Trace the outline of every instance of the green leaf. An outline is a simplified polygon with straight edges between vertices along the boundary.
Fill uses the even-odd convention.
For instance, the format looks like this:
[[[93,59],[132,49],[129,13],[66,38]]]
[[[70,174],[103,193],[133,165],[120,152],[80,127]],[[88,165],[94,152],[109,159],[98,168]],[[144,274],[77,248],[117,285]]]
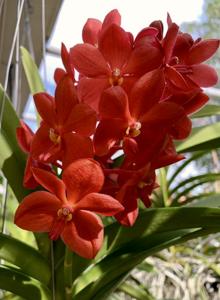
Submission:
[[[220,106],[218,105],[210,105],[212,104],[204,106],[201,110],[200,110],[192,115],[192,116],[190,117],[195,118],[210,117],[216,115],[220,115]]]
[[[73,289],[75,300],[81,299],[82,294],[85,296],[84,300],[91,299],[96,299],[96,296],[100,289],[106,288],[110,282],[115,280],[115,277],[127,273],[148,256],[154,254],[158,251],[167,247],[183,241],[214,232],[219,231],[220,227],[220,209],[214,208],[180,207],[182,208],[172,208],[150,209],[141,214],[133,228],[121,228],[113,247],[110,247],[110,251],[104,257],[99,259],[93,266],[86,269],[77,279],[73,285]],[[111,234],[114,234],[119,225],[113,224],[106,227],[106,241],[112,240]]]
[[[177,151],[180,152],[187,152],[192,151],[205,150],[212,149],[220,147],[220,122],[217,123],[205,126],[194,128],[193,129],[191,135],[184,141],[180,143],[177,143]]]
[[[195,198],[194,201],[186,205],[189,207],[220,207],[220,193],[216,194],[215,194],[208,197],[203,196],[202,199],[197,200],[195,196]]]
[[[104,291],[107,298],[109,288],[109,293],[113,292],[111,282],[117,287],[117,279],[121,276],[126,276],[133,268],[147,257],[147,256],[152,255],[161,250],[175,244],[209,233],[215,232],[220,229],[212,228],[212,230],[201,230],[197,229],[193,231],[191,230],[184,230],[167,232],[151,235],[129,244],[126,252],[124,249],[106,257],[103,260],[83,274],[82,278],[79,277],[77,283],[82,285],[76,294],[74,294],[74,300],[78,300],[82,299],[86,300],[93,299],[97,299],[97,295],[101,295],[101,291]]]
[[[39,92],[43,92],[45,90],[44,87],[43,83],[39,74],[38,68],[37,67],[32,57],[28,51],[23,47],[20,47],[21,53],[22,62],[25,72],[26,76],[29,86],[31,93],[34,94]]]
[[[13,107],[8,97],[3,90],[2,86],[0,86],[0,105],[1,109],[4,105],[4,111],[3,115],[2,126],[0,134],[0,166],[12,189],[19,202],[28,193],[23,187],[23,177],[25,165],[25,155],[20,149],[17,143],[16,136],[16,129],[19,125],[19,120]]]
[[[205,155],[209,152],[205,151],[200,151],[193,153],[193,155],[191,155],[191,157],[183,161],[182,161],[181,165],[176,168],[171,176],[168,181],[168,185],[169,187],[178,175],[180,173],[186,168],[187,168],[189,164],[193,161],[194,161],[198,159],[204,155]]]
[[[181,196],[185,196],[186,197],[192,190],[198,186],[200,186],[205,183],[209,182],[213,182],[220,179],[220,173],[215,173],[217,174],[208,173],[210,174],[204,174],[189,178],[183,181],[176,187],[170,192],[170,195],[174,194],[180,187],[185,187],[181,191],[175,194],[176,195],[172,197],[172,201],[171,206],[175,206],[178,205],[178,202]],[[190,186],[189,184],[190,182]]]
[[[45,285],[18,270],[8,266],[0,266],[0,289],[4,290],[9,291],[28,300],[38,299],[45,300],[50,300],[52,299],[50,291]]]
[[[132,297],[133,297],[138,300],[154,300],[154,299],[144,288],[140,288],[142,287],[129,283],[125,282],[120,285],[119,290],[123,291],[124,292]]]
[[[24,243],[20,242],[20,241],[6,235],[0,233],[0,258],[13,264],[22,269],[26,274],[31,276],[48,285],[51,276],[50,267],[48,263],[41,255],[38,251]]]
[[[194,184],[194,182],[202,183],[212,181],[219,180],[220,178],[220,173],[207,173],[205,174],[204,174],[193,176],[184,180],[183,180],[177,185],[174,188],[170,190],[169,196],[170,196],[175,193],[181,188],[186,186],[188,184]]]

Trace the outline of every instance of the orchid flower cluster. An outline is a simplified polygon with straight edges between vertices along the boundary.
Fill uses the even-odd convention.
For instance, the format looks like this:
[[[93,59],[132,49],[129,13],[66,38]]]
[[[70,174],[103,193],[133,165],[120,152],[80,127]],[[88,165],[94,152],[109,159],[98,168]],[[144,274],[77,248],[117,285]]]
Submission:
[[[208,97],[201,88],[215,85],[218,78],[215,70],[210,66],[203,63],[215,53],[219,46],[219,39],[194,39],[187,33],[182,32],[168,14],[167,21],[168,30],[164,33],[162,21],[154,21],[135,36],[121,28],[121,17],[116,9],[107,14],[103,22],[96,19],[88,19],[82,31],[83,43],[75,46],[68,50],[62,43],[61,56],[64,68],[55,70],[54,77],[56,84],[55,97],[43,92],[34,95],[34,101],[41,120],[40,126],[35,134],[23,121],[17,131],[18,144],[28,155],[24,178],[24,187],[34,189],[40,185],[44,189],[35,191],[26,196],[20,204],[15,215],[15,223],[21,228],[35,232],[48,232],[50,239],[55,240],[60,237],[70,249],[85,258],[94,258],[103,244],[103,221],[97,214],[114,217],[122,226],[133,226],[138,215],[138,200],[142,201],[146,207],[151,207],[151,193],[157,187],[155,171],[160,168],[174,163],[185,158],[175,150],[174,141],[187,138],[191,130],[191,122],[188,116],[203,106],[208,101]]]

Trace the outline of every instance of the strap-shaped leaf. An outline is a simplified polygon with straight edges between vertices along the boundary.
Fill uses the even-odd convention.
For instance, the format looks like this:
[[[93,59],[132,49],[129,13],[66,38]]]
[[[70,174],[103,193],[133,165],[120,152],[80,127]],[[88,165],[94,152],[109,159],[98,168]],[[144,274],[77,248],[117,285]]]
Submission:
[[[23,183],[22,185],[25,163],[25,155],[20,149],[17,143],[16,136],[16,129],[19,125],[19,120],[13,107],[8,97],[4,92],[3,88],[0,85],[0,107],[4,108],[3,117],[0,134],[0,166],[12,189],[19,202],[28,192],[23,188]]]
[[[121,228],[116,239],[113,244],[108,255],[104,256],[97,261],[92,268],[87,268],[81,276],[74,283],[73,288],[75,299],[80,299],[81,292],[82,293],[90,296],[87,299],[95,298],[96,293],[114,279],[115,274],[119,275],[127,271],[128,272],[149,255],[169,246],[186,240],[214,232],[220,231],[220,209],[214,208],[190,207],[192,208],[183,207],[181,208],[172,208],[150,209],[141,214],[133,228]],[[112,224],[106,228],[106,241],[111,240],[116,231],[118,224]],[[84,289],[87,289],[86,294]]]
[[[50,267],[48,263],[41,255],[38,251],[24,243],[20,242],[20,241],[6,235],[0,233],[0,258],[4,259],[4,260],[9,262],[20,268],[28,275],[48,285],[51,276]]]
[[[23,47],[20,48],[21,52],[22,62],[25,72],[25,73],[28,83],[31,93],[33,94],[44,91],[44,86],[40,76],[39,77],[39,72],[37,67],[32,57],[28,51]]]
[[[209,105],[204,106],[202,109],[192,115],[192,118],[199,118],[208,117],[216,115],[220,115],[220,106],[218,105],[213,105],[209,104]]]
[[[133,297],[138,300],[155,300],[143,287],[135,285],[131,283],[130,283],[125,282],[120,285],[119,290],[120,290]]]
[[[170,196],[175,193],[180,189],[187,186],[187,184],[192,184],[197,183],[201,184],[205,182],[212,182],[218,180],[220,180],[220,173],[207,173],[205,174],[198,175],[194,176],[191,176],[191,177],[181,181],[181,182],[172,189],[171,189],[169,194]],[[181,192],[182,194],[182,191]]]
[[[179,152],[188,152],[195,151],[212,149],[220,147],[220,122],[217,123],[205,126],[194,128],[193,129],[191,135],[184,141],[180,143],[178,143],[177,150]]]
[[[107,298],[108,293],[112,293],[112,283],[116,289],[117,285],[116,280],[121,276],[125,276],[137,265],[147,257],[165,248],[200,236],[219,231],[219,228],[210,228],[212,229],[177,230],[155,234],[147,236],[127,245],[127,253],[124,247],[122,251],[119,250],[106,257],[96,265],[91,268],[80,277],[77,282],[77,286],[75,288],[74,300],[85,299],[83,300],[96,299],[103,300]],[[99,297],[98,296],[102,295],[102,292],[105,293],[105,298]],[[97,275],[98,271],[99,270],[98,277]]]
[[[50,291],[45,285],[29,276],[26,274],[18,270],[8,266],[0,266],[0,289],[4,290],[9,291],[25,299],[30,300],[36,299],[43,300],[51,300],[52,298]]]

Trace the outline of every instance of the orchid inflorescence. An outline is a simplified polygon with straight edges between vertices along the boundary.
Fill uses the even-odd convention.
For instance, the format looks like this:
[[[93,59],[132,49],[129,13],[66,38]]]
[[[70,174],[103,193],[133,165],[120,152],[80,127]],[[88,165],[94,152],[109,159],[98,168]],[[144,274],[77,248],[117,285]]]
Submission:
[[[103,243],[103,224],[98,214],[105,216],[114,216],[119,223],[126,226],[133,226],[138,215],[138,201],[142,200],[146,207],[151,207],[151,193],[157,187],[155,170],[182,160],[184,156],[176,152],[174,141],[184,139],[191,133],[191,122],[188,115],[201,108],[208,101],[208,97],[201,88],[215,85],[217,81],[216,71],[210,66],[203,63],[215,53],[219,46],[219,40],[215,39],[202,40],[201,38],[195,40],[187,33],[182,33],[168,14],[167,21],[168,29],[164,35],[162,21],[155,21],[139,32],[135,38],[121,27],[121,17],[116,9],[107,14],[103,22],[96,19],[88,19],[82,33],[84,43],[76,45],[69,50],[62,44],[61,53],[64,69],[56,68],[54,75],[56,88],[54,97],[44,92],[35,94],[34,99],[37,110],[42,119],[39,128],[35,134],[22,120],[17,132],[17,138],[20,146],[28,155],[23,184],[26,188],[33,189],[40,185],[46,190],[36,190],[24,198],[15,213],[15,223],[21,228],[35,232],[48,232],[51,239],[55,240],[60,236],[66,245],[73,251],[86,258],[94,258]],[[76,79],[75,69],[79,74]]]

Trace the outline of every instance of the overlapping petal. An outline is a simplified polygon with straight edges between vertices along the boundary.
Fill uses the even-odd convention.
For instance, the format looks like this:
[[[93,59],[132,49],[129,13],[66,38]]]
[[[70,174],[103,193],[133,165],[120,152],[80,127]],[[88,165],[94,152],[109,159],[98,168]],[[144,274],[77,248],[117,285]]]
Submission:
[[[149,110],[156,104],[158,103],[163,93],[165,85],[164,75],[162,70],[161,69],[157,69],[155,70],[147,73],[140,78],[136,83],[133,88],[131,92],[130,103],[130,109],[132,116],[136,118],[137,119],[139,119],[140,115],[144,114],[145,113]]]
[[[20,147],[25,153],[29,153],[34,134],[30,128],[26,123],[21,120],[20,121],[20,127],[16,128],[16,136],[18,143]]]
[[[15,224],[23,229],[29,230],[35,232],[48,232],[50,229],[54,219],[54,216],[56,216],[57,211],[60,207],[61,204],[59,199],[51,193],[43,191],[37,191],[25,197],[17,209],[14,220]]]
[[[66,185],[67,193],[67,197],[70,202],[76,203],[82,198],[88,194],[95,192],[95,193],[100,191],[103,185],[104,181],[104,175],[99,163],[91,159],[79,159],[74,162],[65,168],[62,175],[62,179]]]
[[[87,104],[97,112],[98,112],[98,110],[99,100],[103,90],[109,87],[109,81],[107,77],[98,78],[87,78],[83,77],[85,78],[80,79],[78,87],[78,93],[79,99]]]
[[[89,136],[94,133],[96,126],[97,119],[96,112],[86,104],[82,103],[78,104],[73,107],[71,112],[68,117],[65,121],[63,128],[63,132],[69,132],[74,131],[84,136]]]
[[[187,64],[192,65],[199,64],[207,60],[216,52],[219,47],[220,41],[219,39],[206,39],[194,44],[190,49],[188,54],[187,61],[186,59]]]
[[[52,162],[58,158],[60,157],[62,149],[61,148],[61,144],[59,143],[55,143],[49,138],[50,128],[44,123],[42,123],[40,128],[39,128],[34,136],[31,147],[31,155],[32,155],[34,159],[44,162]]]
[[[94,258],[100,249],[103,242],[103,225],[101,219],[93,213],[85,211],[77,211],[74,215],[74,222],[69,222],[65,227],[61,235],[64,242],[71,250],[75,252],[79,255],[85,258],[90,259]]]
[[[63,181],[53,174],[52,173],[42,169],[36,168],[32,168],[33,175],[37,182],[47,190],[56,196],[61,202],[65,203],[66,201],[65,185],[64,185]]]
[[[189,78],[198,85],[202,87],[209,87],[215,85],[218,81],[218,77],[217,73],[214,68],[208,65],[202,64],[197,65],[191,66],[193,73],[188,75]]]
[[[76,160],[78,159],[85,158],[93,158],[94,154],[93,144],[91,139],[88,137],[82,136],[78,134],[74,133],[68,133],[63,136],[63,144],[62,149],[63,147],[62,158],[62,162],[64,170],[69,164],[70,164]]]
[[[128,35],[122,28],[115,24],[111,24],[100,36],[99,41],[99,49],[106,60],[110,65],[112,69],[117,68],[121,69],[125,63],[127,61],[132,49],[132,46]]]
[[[111,216],[123,210],[123,206],[115,199],[112,197],[108,195],[97,193],[90,193],[87,195],[79,201],[75,207],[75,209],[90,211],[106,216]]]
[[[90,44],[79,44],[71,48],[70,52],[71,60],[77,70],[84,75],[90,77],[96,76],[100,76],[110,72],[110,70],[102,54],[99,50],[99,49],[94,46]]]
[[[78,102],[77,96],[76,93],[76,89],[72,80],[68,75],[65,75],[59,82],[55,91],[55,97],[56,117],[56,122],[59,126],[63,126],[68,118],[70,113],[73,108]]]
[[[82,31],[82,36],[84,43],[88,43],[93,45],[97,45],[98,43],[98,35],[102,27],[102,22],[96,19],[90,18],[89,18],[85,24]]]
[[[123,119],[127,120],[131,119],[127,94],[125,92],[120,86],[114,86],[116,87],[111,87],[107,89],[103,92],[102,97],[99,104],[99,110],[100,118],[103,119],[114,119],[118,118],[119,119]]]
[[[43,93],[38,93],[34,95],[34,100],[37,110],[41,117],[49,126],[54,127],[56,123],[55,103],[53,97],[46,93],[42,92]]]

